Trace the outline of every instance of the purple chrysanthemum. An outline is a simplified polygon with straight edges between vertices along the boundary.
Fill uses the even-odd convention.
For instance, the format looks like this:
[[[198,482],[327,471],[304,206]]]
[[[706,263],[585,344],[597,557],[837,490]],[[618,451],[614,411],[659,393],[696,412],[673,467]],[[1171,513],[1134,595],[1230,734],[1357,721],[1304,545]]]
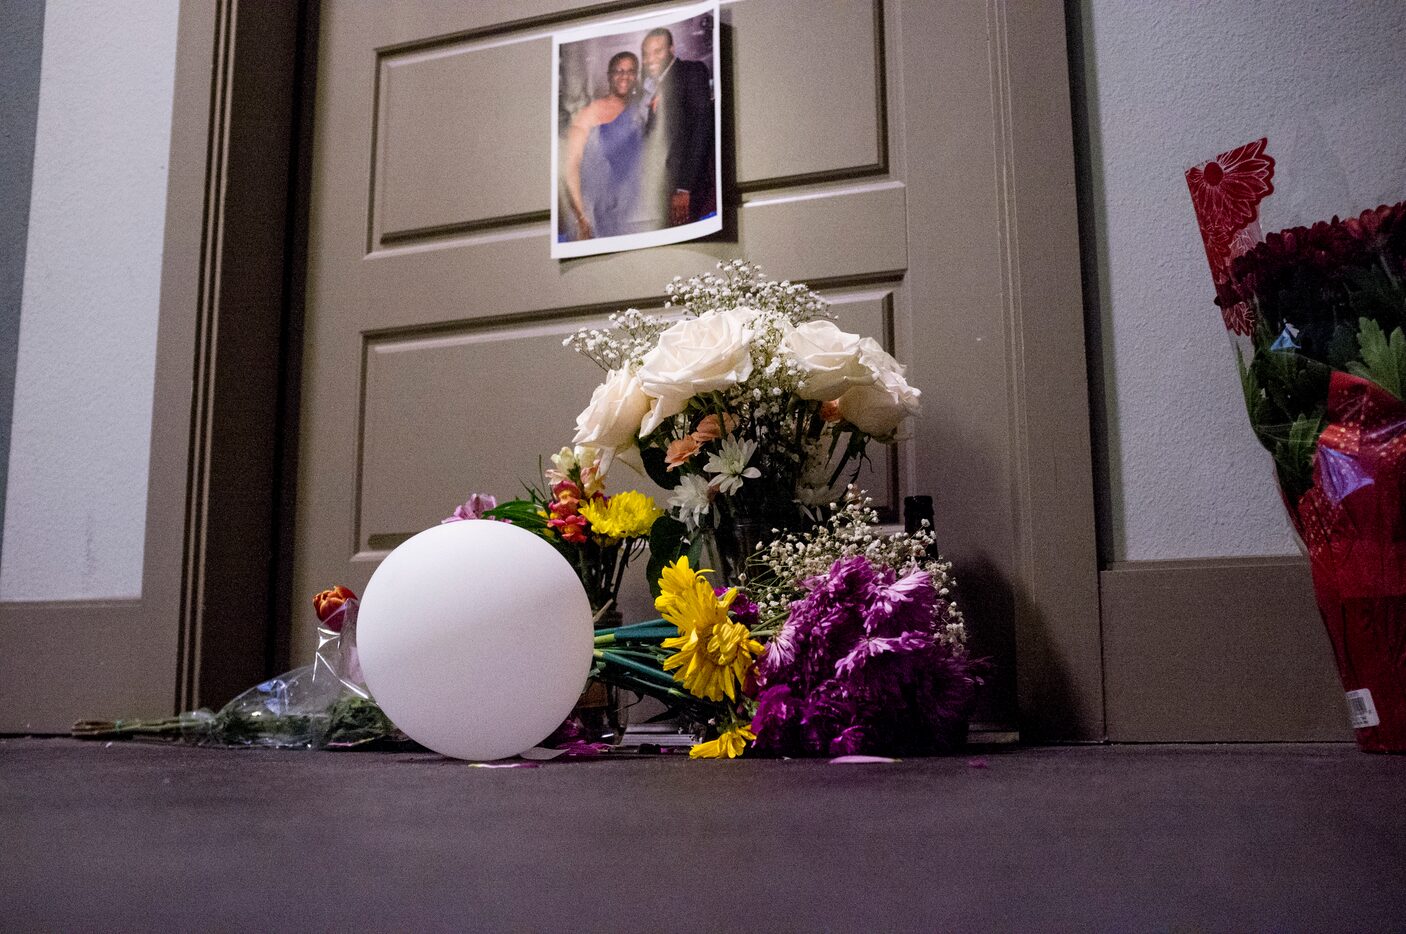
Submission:
[[[759,623],[759,606],[746,595],[745,591],[739,590],[729,609],[729,614],[733,620],[751,629]],[[716,597],[721,598],[727,593],[728,588],[715,586],[714,591]]]
[[[960,742],[981,681],[976,664],[941,637],[942,603],[929,576],[919,569],[903,576],[876,566],[861,555],[835,561],[827,573],[804,581],[805,597],[793,603],[789,618],[769,644],[755,671],[761,693],[753,723],[757,751],[786,755],[917,754],[947,751]]]

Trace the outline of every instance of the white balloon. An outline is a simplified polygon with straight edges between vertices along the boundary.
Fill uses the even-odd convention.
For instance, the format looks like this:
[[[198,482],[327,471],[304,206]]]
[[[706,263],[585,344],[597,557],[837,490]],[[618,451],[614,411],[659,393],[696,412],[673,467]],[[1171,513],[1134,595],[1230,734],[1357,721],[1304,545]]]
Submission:
[[[467,520],[436,526],[411,537],[383,560],[364,590],[357,619],[357,648],[368,689],[390,719],[411,738],[444,755],[473,760],[491,760],[515,755],[543,741],[569,714],[587,681],[593,652],[592,616],[586,592],[568,562],[547,542],[525,530],[498,521]]]

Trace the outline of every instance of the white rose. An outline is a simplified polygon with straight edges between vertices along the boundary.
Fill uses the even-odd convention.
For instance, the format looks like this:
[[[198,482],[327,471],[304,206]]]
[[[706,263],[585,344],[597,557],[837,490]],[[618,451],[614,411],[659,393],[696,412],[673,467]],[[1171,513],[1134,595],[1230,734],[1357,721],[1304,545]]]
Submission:
[[[892,440],[904,418],[921,413],[920,391],[910,386],[904,376],[906,369],[871,338],[862,338],[861,343],[861,360],[874,376],[873,384],[851,387],[838,400],[839,411],[842,418],[868,434],[880,440]]]
[[[804,374],[797,394],[805,400],[826,401],[836,399],[849,387],[873,383],[875,375],[861,360],[861,338],[857,335],[843,331],[831,321],[820,319],[805,322],[788,331],[778,346],[779,352],[794,359]]]
[[[649,409],[650,401],[641,388],[639,379],[626,368],[609,371],[605,381],[594,390],[590,403],[578,416],[573,444],[589,446],[600,450],[601,462],[600,473],[604,474],[614,453],[632,444],[641,419]]]
[[[640,437],[648,435],[667,419],[683,411],[690,399],[698,394],[726,389],[746,380],[752,373],[751,353],[752,323],[758,313],[752,309],[738,308],[708,313],[677,322],[662,334],[657,345],[645,355],[636,374],[644,391],[653,401],[639,428]]]

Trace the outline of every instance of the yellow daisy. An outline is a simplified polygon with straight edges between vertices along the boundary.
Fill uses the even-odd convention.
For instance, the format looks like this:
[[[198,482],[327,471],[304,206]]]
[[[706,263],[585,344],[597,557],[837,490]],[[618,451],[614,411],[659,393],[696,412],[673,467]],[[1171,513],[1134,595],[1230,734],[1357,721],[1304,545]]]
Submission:
[[[662,667],[695,696],[709,700],[735,700],[737,686],[742,683],[763,648],[751,635],[747,627],[730,619],[727,612],[738,593],[734,587],[718,598],[702,571],[691,570],[686,556],[664,569],[660,579],[661,592],[654,605],[662,617],[679,628],[679,635],[662,641],[662,648],[678,650],[663,661]]]
[[[627,491],[614,495],[605,504],[598,500],[592,500],[582,503],[579,509],[580,514],[586,518],[595,534],[612,539],[638,538],[648,535],[652,525],[663,513],[650,496],[636,491]]]
[[[755,735],[746,725],[737,725],[721,733],[717,739],[692,746],[689,752],[690,759],[703,758],[734,758],[742,754],[748,742],[755,740]]]

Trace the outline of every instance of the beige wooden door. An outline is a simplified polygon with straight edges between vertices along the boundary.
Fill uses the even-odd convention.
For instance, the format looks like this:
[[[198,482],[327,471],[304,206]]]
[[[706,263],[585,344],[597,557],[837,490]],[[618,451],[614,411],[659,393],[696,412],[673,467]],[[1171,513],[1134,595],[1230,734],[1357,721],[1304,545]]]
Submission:
[[[904,494],[934,494],[944,550],[956,561],[979,651],[996,659],[986,716],[1009,719],[1016,703],[1015,650],[1022,612],[1038,626],[1023,701],[1034,709],[1058,695],[1074,713],[1069,735],[1096,735],[1102,728],[1084,382],[1062,15],[1057,4],[847,0],[743,0],[722,6],[724,233],[704,242],[560,262],[548,258],[551,32],[601,19],[566,0],[369,3],[327,0],[322,12],[314,150],[297,515],[296,600],[338,581],[360,590],[388,549],[446,515],[473,490],[511,497],[571,435],[574,421],[601,373],[560,344],[563,336],[624,306],[657,307],[668,279],[710,270],[721,259],[749,257],[776,278],[807,281],[831,299],[845,326],[872,334],[908,364],[927,408],[911,439],[880,459],[869,485],[893,514]],[[1046,432],[1066,436],[1061,477],[1034,479],[1030,456]],[[1042,237],[1020,269],[1015,221],[1021,193]],[[1022,320],[1019,295],[1026,280],[1041,278],[1042,324]],[[1073,326],[1044,349],[1029,347],[1025,334],[1061,321]],[[294,655],[312,646],[309,616],[295,613]],[[1060,620],[1043,610],[1056,596],[1049,556],[1060,553]],[[640,581],[626,617],[646,611]],[[1017,70],[1011,42],[1031,52]],[[668,9],[644,3],[610,15]],[[1047,689],[1046,669],[1063,680]]]

